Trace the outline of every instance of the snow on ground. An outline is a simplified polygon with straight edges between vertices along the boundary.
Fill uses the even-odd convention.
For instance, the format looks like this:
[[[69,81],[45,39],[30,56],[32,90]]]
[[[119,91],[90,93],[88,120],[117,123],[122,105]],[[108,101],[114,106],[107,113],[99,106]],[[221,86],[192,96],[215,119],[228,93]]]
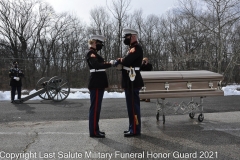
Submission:
[[[70,93],[67,99],[90,99],[90,94],[89,96],[88,89],[86,88],[79,88],[81,89],[75,88],[71,88],[70,91]],[[240,95],[240,85],[229,85],[227,86],[222,88],[222,89],[224,92],[224,96],[239,95]],[[104,98],[125,98],[125,96],[124,92],[120,93],[121,92],[109,92],[105,91],[103,99]],[[0,91],[0,100],[10,100],[10,91]],[[32,100],[41,100],[41,98],[37,96],[31,99]],[[32,94],[36,92],[36,90],[33,90],[28,93],[31,94]],[[23,93],[29,91],[23,90],[22,90]],[[23,94],[22,97],[23,98],[27,96]],[[17,98],[18,97],[14,98],[17,99]]]

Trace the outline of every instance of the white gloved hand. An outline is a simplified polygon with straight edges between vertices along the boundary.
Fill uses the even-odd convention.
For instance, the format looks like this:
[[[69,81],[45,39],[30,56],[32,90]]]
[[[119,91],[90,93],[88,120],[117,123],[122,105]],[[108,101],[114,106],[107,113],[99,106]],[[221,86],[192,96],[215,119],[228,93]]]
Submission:
[[[15,80],[18,81],[21,79],[18,77],[14,77]]]
[[[117,60],[110,60],[109,64],[110,63],[113,65],[115,65],[116,61]]]

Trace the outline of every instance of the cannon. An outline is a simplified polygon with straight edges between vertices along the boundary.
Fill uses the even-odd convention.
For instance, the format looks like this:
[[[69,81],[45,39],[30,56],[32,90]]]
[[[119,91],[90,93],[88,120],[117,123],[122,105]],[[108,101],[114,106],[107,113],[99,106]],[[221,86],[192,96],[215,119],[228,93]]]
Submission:
[[[63,79],[63,78],[56,76],[55,76],[51,78],[47,77],[43,77],[37,82],[36,87],[36,92],[30,95],[20,99],[14,101],[14,103],[22,103],[34,97],[38,96],[41,98],[45,100],[52,100],[56,102],[59,102],[65,100],[68,96],[70,92],[70,89],[68,81]]]

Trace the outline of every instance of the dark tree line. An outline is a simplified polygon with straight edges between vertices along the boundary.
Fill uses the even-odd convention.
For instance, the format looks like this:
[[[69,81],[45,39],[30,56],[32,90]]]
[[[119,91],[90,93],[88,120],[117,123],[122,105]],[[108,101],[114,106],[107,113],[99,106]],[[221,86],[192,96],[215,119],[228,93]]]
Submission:
[[[240,39],[240,4],[239,0],[179,0],[179,6],[161,16],[153,15],[144,16],[143,10],[131,10],[131,0],[107,0],[105,6],[94,8],[90,11],[91,20],[90,24],[84,24],[77,16],[66,13],[57,14],[49,4],[42,0],[17,0],[13,1],[7,0],[0,0],[0,65],[1,69],[0,76],[1,80],[0,84],[1,90],[8,90],[8,71],[13,60],[17,60],[25,73],[24,88],[33,89],[38,80],[42,77],[51,77],[57,75],[68,79],[72,87],[78,88],[87,86],[87,78],[89,74],[89,70],[85,61],[85,57],[88,47],[88,41],[91,34],[102,34],[108,38],[101,53],[107,61],[123,56],[127,52],[127,48],[122,44],[122,29],[126,27],[134,28],[139,31],[139,39],[144,51],[144,56],[148,57],[153,66],[154,70],[209,70],[223,74],[225,83],[240,83],[239,69],[240,61],[239,56],[240,49],[239,45]],[[111,87],[115,86],[120,87],[120,73],[113,68],[107,71]]]

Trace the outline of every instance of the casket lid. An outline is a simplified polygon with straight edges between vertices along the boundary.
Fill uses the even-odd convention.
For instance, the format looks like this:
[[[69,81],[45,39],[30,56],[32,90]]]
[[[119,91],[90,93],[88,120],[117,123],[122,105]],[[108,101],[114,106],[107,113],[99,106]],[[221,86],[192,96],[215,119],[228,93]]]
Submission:
[[[141,73],[143,80],[175,80],[188,79],[186,80],[195,79],[217,79],[221,80],[223,79],[223,75],[214,72],[203,70],[194,70],[190,71],[141,71]]]

